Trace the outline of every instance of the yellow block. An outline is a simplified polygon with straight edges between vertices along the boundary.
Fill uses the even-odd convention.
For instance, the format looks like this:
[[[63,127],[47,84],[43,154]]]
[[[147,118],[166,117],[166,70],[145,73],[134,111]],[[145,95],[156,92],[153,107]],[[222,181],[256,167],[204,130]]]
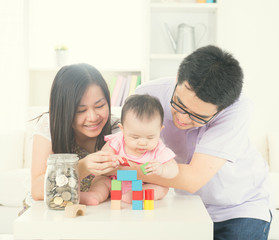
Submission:
[[[154,200],[144,200],[144,210],[154,210]]]

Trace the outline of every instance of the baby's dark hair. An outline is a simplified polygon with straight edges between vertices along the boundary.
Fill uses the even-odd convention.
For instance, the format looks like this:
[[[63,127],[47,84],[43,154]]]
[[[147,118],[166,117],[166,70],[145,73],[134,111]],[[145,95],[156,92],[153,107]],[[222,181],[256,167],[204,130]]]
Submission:
[[[126,116],[129,111],[132,111],[136,116],[137,117],[142,120],[142,119],[146,118],[149,120],[153,118],[157,114],[159,114],[161,119],[161,126],[163,125],[164,113],[162,106],[160,102],[156,97],[148,95],[149,94],[140,95],[136,94],[130,96],[126,99],[122,108],[121,117],[121,122],[123,126]]]

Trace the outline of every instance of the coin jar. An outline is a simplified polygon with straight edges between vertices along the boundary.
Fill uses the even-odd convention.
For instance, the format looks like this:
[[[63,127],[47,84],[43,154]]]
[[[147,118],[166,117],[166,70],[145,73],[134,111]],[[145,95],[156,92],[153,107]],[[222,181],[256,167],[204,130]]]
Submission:
[[[47,164],[47,168],[45,176],[44,189],[44,200],[47,205],[49,209],[63,209],[67,206],[79,203],[79,181],[77,168],[79,159],[77,154],[52,154],[48,156]]]

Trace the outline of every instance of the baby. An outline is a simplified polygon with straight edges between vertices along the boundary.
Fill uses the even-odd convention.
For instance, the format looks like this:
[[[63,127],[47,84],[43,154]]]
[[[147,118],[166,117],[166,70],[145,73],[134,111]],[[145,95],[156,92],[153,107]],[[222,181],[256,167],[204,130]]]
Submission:
[[[102,151],[108,151],[125,158],[138,164],[142,164],[149,162],[145,169],[149,174],[155,174],[164,178],[174,178],[178,173],[178,165],[174,159],[175,155],[170,149],[165,146],[160,138],[160,133],[163,127],[163,120],[164,114],[162,106],[157,98],[147,95],[133,95],[127,98],[122,109],[121,118],[121,123],[119,124],[120,132],[106,136],[105,137],[106,144],[103,146]],[[106,200],[109,195],[110,189],[110,177],[102,176],[97,176],[92,182],[90,190],[92,193],[92,198],[88,205],[94,205]],[[143,185],[143,189],[154,189],[154,201],[162,198],[168,193],[168,188],[148,183]],[[122,182],[122,200],[128,203],[132,203],[132,197],[131,182]]]

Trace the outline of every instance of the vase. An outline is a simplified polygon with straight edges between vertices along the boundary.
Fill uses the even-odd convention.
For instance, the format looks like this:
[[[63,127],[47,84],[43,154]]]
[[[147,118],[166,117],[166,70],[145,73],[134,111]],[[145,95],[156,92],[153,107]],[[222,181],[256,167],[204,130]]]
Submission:
[[[68,52],[67,50],[56,50],[56,65],[59,67],[61,67],[67,64]]]

